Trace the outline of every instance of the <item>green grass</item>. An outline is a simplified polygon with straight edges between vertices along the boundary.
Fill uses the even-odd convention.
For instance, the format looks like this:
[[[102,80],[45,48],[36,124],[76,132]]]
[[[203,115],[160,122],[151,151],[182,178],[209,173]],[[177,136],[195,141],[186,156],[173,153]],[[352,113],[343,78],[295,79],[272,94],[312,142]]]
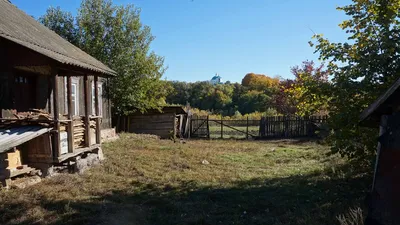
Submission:
[[[223,129],[223,138],[226,139],[245,139],[246,137],[247,127],[245,126],[233,126],[233,127],[238,130],[235,130],[226,126],[224,126]],[[221,126],[215,126],[215,125],[209,127],[210,134],[210,138],[216,139],[221,138]],[[248,130],[249,134],[249,138],[251,135],[258,136],[259,132],[259,126],[249,126]]]
[[[369,174],[353,168],[343,159],[333,155],[329,155],[326,147],[312,143],[299,143],[292,141],[278,142],[219,140],[194,140],[183,144],[141,135],[122,135],[121,139],[113,143],[105,144],[103,149],[107,159],[102,165],[93,168],[83,175],[67,174],[46,179],[39,184],[23,190],[0,191],[0,224],[136,224],[140,225],[157,224],[225,224],[266,224],[270,225],[293,224],[315,225],[326,224],[338,224],[336,217],[349,211],[349,209],[360,205],[371,180]],[[206,159],[210,164],[201,164]]]

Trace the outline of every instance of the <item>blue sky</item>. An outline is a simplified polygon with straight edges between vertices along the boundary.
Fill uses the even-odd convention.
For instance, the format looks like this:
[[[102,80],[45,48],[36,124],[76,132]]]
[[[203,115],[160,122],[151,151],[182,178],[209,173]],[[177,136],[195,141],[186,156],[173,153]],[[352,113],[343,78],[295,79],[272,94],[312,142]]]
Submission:
[[[351,0],[221,0],[113,0],[117,5],[133,3],[142,9],[142,22],[152,28],[152,34],[157,37],[151,48],[158,54],[165,57],[165,64],[169,67],[164,77],[169,80],[193,81],[208,80],[216,73],[220,74],[224,81],[240,82],[245,74],[251,72],[265,74],[271,76],[279,75],[285,78],[292,78],[290,67],[301,64],[301,62],[308,59],[317,61],[318,56],[313,54],[314,50],[307,44],[313,34],[311,30],[317,33],[321,33],[333,41],[342,41],[346,38],[345,34],[337,25],[347,17],[342,12],[337,11],[335,7],[349,4]],[[75,14],[80,4],[80,0],[42,0],[38,1],[18,0],[10,0],[18,7],[36,18],[44,14],[48,6],[59,6],[64,10],[69,11]]]

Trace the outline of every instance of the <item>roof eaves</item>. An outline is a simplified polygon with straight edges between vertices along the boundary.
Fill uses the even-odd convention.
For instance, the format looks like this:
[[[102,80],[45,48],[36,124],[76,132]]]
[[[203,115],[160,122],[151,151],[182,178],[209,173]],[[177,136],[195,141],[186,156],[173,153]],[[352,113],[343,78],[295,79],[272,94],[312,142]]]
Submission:
[[[102,69],[88,63],[82,62],[69,56],[67,56],[58,52],[51,50],[39,45],[21,40],[17,38],[4,33],[0,32],[0,36],[11,41],[19,44],[32,50],[44,55],[61,63],[85,68],[93,71],[109,75],[114,76],[117,74],[114,70],[110,69],[108,70]],[[70,62],[66,60],[62,60],[61,57],[63,57],[68,58]],[[59,57],[54,57],[54,54],[59,55]]]

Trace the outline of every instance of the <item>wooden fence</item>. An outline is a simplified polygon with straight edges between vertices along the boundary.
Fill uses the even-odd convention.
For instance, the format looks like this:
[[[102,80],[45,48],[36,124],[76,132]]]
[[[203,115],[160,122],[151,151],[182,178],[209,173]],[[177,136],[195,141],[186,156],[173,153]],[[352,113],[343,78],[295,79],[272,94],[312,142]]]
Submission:
[[[321,128],[327,121],[328,116],[321,116],[301,117],[279,116],[274,117],[265,117],[260,120],[260,126],[259,137],[264,138],[293,138],[308,137],[312,138],[317,136],[317,132],[321,130]]]
[[[288,116],[265,117],[260,120],[249,120],[248,118],[245,120],[227,120],[209,119],[209,117],[201,117],[193,116],[190,121],[190,136],[197,138],[232,138],[237,139],[260,138],[295,138],[308,137],[312,138],[317,137],[318,132],[327,120],[327,116],[298,117]]]

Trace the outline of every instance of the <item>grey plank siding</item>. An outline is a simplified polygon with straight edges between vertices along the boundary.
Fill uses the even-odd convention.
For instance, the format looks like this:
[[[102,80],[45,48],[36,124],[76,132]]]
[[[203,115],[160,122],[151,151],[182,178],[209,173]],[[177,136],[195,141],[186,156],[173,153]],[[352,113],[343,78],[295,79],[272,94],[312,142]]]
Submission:
[[[133,115],[129,117],[129,132],[137,133],[150,134],[158,135],[162,138],[170,138],[174,129],[175,113],[163,113],[165,114],[143,115]]]

